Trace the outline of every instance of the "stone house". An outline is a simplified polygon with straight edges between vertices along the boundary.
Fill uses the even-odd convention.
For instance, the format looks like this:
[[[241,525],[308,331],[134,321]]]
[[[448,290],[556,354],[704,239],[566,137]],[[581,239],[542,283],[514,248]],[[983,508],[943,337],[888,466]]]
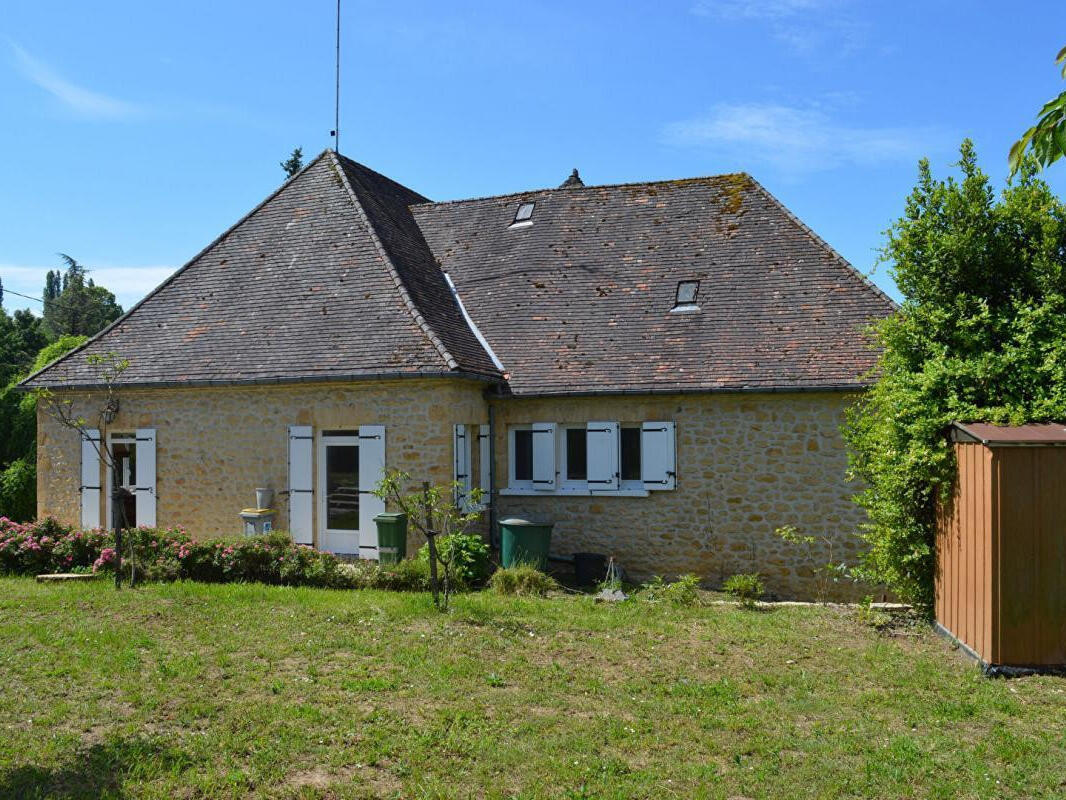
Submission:
[[[779,596],[811,593],[810,562],[775,539],[774,529],[787,523],[834,542],[836,556],[854,556],[862,517],[846,479],[841,414],[876,359],[863,327],[892,312],[895,305],[746,174],[588,187],[575,174],[560,188],[439,204],[328,149],[97,337],[25,380],[25,389],[46,388],[91,419],[100,404],[102,379],[87,355],[115,353],[130,363],[117,382],[119,406],[92,435],[112,449],[116,466],[105,470],[95,445],[57,423],[42,405],[38,420],[38,513],[91,528],[111,519],[109,487],[118,483],[132,490],[129,512],[140,525],[183,526],[196,536],[234,534],[257,486],[274,488],[279,522],[299,543],[376,558],[375,516],[384,506],[371,493],[384,465],[410,472],[414,482],[461,482],[461,494],[480,486],[488,529],[507,516],[554,520],[553,551],[611,553],[633,576],[695,572],[712,582],[736,571],[760,570]]]

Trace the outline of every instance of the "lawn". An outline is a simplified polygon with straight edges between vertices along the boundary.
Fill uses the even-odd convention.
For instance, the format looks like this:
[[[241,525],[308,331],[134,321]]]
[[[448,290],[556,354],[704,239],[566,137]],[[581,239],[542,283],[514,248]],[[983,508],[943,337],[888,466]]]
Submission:
[[[458,597],[450,614],[437,614],[425,595],[197,584],[150,585],[117,593],[106,583],[42,586],[25,579],[0,579],[0,797],[519,797],[538,798],[1061,797],[1066,795],[1066,680],[1047,677],[989,681],[924,626],[884,635],[862,624],[853,610],[801,607],[746,612],[731,606],[679,609],[641,603],[600,606],[581,596],[526,601],[481,594]]]

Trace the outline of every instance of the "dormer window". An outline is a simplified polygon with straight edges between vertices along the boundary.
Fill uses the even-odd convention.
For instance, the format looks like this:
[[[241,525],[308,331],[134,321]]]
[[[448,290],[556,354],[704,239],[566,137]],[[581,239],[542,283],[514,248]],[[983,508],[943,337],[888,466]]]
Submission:
[[[518,207],[513,221],[511,227],[532,225],[532,217],[535,206],[535,202],[528,202],[526,203],[521,203]]]
[[[700,281],[696,280],[679,282],[677,287],[674,306],[671,310],[672,313],[697,312],[701,309],[697,302]]]

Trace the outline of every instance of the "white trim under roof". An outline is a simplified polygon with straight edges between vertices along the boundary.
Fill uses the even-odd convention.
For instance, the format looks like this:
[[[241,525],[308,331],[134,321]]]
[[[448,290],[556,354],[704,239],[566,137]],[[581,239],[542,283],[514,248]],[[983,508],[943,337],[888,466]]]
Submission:
[[[490,357],[494,365],[501,373],[506,371],[504,366],[495,353],[467,311],[448,272],[443,272],[444,278],[456,302],[463,317],[478,341],[482,346]]]

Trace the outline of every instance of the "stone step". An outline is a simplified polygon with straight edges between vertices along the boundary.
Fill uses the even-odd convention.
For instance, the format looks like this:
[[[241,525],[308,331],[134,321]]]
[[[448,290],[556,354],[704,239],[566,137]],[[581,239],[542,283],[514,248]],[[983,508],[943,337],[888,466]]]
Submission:
[[[58,573],[56,574],[41,574],[36,576],[36,581],[42,583],[46,582],[69,581],[84,581],[97,579],[98,575],[94,573]]]

